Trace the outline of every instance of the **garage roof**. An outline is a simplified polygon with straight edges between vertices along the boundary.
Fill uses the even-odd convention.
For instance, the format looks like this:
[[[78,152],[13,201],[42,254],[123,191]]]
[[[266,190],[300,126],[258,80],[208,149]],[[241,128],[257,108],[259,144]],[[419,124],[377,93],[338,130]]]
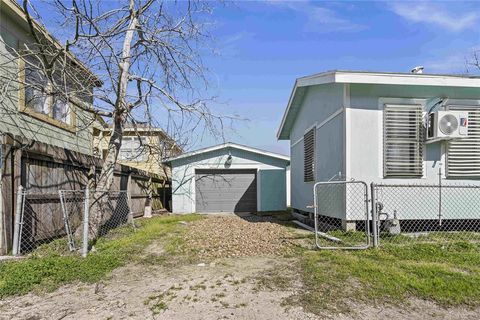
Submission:
[[[305,95],[306,89],[310,86],[333,83],[376,84],[400,85],[435,86],[480,88],[480,77],[468,75],[452,75],[430,74],[398,73],[380,72],[346,71],[334,70],[299,78],[295,82],[290,98],[279,129],[276,136],[280,140],[289,140],[290,131],[304,95]]]
[[[222,149],[231,148],[247,151],[253,153],[260,154],[265,156],[287,161],[288,162],[290,161],[290,157],[288,156],[275,153],[243,145],[230,142],[222,144],[193,151],[182,154],[178,156],[166,159],[163,163],[170,163],[174,161],[191,157],[196,156],[196,155],[213,151]]]

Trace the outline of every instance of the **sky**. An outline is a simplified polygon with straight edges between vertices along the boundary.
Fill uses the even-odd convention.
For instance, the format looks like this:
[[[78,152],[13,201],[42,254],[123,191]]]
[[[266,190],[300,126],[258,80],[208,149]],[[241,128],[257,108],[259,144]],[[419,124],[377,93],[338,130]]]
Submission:
[[[209,22],[209,28],[214,40],[215,55],[205,49],[203,60],[209,71],[210,84],[209,95],[216,96],[218,102],[211,105],[212,111],[228,115],[234,115],[245,120],[235,122],[232,129],[226,128],[224,135],[225,140],[288,155],[289,151],[289,141],[277,141],[276,135],[296,78],[330,70],[342,70],[408,72],[415,66],[424,65],[426,73],[466,73],[466,62],[475,50],[480,50],[480,2],[442,1],[390,2],[344,1],[271,1],[239,1],[216,4]],[[222,138],[209,136],[202,139],[189,149],[204,147],[223,142]],[[42,14],[49,30],[49,11],[45,6]]]
[[[218,55],[204,57],[205,61],[213,76],[214,81],[212,90],[223,103],[218,109],[228,114],[236,114],[249,120],[237,122],[234,126],[235,130],[225,131],[226,140],[289,155],[289,142],[276,140],[276,134],[296,78],[328,70],[346,70],[408,72],[415,66],[424,65],[426,73],[466,73],[466,61],[476,49],[480,48],[480,2],[368,2],[362,1],[346,2],[303,1],[287,2],[282,1],[250,2],[242,1],[216,8],[213,14],[212,33],[215,39]],[[216,143],[219,139],[207,138],[202,141],[203,147]]]

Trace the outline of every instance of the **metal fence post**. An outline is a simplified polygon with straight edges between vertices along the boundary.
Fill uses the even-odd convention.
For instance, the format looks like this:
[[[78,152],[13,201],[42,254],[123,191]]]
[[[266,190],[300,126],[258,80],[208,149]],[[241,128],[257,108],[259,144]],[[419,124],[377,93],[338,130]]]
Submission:
[[[379,244],[378,237],[378,222],[376,196],[376,192],[374,183],[372,181],[371,186],[371,193],[372,213],[372,221],[373,241],[373,245],[376,249],[377,248]]]
[[[134,227],[135,227],[134,223],[132,207],[131,187],[132,176],[131,171],[128,176],[127,189],[127,203],[128,211],[127,222],[133,226]]]
[[[23,188],[20,184],[18,187],[16,203],[16,210],[15,217],[14,234],[13,243],[12,254],[15,256],[19,255],[20,251],[20,243],[21,223],[21,219],[23,191]]]
[[[88,244],[89,224],[89,200],[90,194],[88,186],[87,186],[85,190],[84,208],[83,221],[83,234],[82,253],[82,257],[86,257],[88,253]]]

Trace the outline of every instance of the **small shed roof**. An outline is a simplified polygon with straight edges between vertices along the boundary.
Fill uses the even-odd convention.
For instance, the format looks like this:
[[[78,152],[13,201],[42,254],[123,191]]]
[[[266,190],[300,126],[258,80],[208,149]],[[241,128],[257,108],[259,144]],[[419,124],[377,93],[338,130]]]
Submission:
[[[290,163],[290,157],[288,156],[275,153],[255,148],[243,145],[230,142],[225,143],[221,144],[189,152],[182,154],[178,156],[166,159],[163,163],[170,163],[177,160],[184,159],[205,153],[222,149],[232,148],[258,154],[269,157],[278,159],[283,160]]]
[[[427,74],[409,73],[371,72],[359,71],[347,71],[333,70],[299,78],[295,82],[279,129],[276,136],[280,140],[288,140],[290,131],[306,90],[310,86],[333,83],[372,84],[401,85],[434,86],[459,87],[470,88],[480,88],[480,77],[468,75]]]

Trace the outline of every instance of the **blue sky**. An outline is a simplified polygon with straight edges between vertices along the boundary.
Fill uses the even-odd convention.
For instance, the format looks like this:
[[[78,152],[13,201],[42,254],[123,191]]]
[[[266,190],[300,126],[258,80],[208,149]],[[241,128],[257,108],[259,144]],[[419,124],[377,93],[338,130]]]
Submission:
[[[467,60],[474,50],[480,50],[480,2],[440,1],[395,2],[337,1],[245,1],[227,2],[223,5],[215,5],[209,27],[214,38],[215,56],[205,50],[204,61],[210,72],[211,85],[209,95],[216,96],[221,103],[212,105],[212,111],[235,116],[249,120],[236,122],[233,130],[226,129],[224,139],[283,154],[289,154],[289,144],[285,141],[277,141],[276,134],[295,80],[299,77],[333,69],[346,70],[408,72],[413,66],[424,65],[426,73],[465,73]],[[47,6],[40,6],[47,27],[58,36],[62,30],[55,27]],[[190,148],[203,147],[222,142],[221,137],[206,137]]]
[[[213,92],[225,103],[214,108],[229,114],[236,114],[250,120],[235,123],[235,131],[226,131],[226,139],[232,141],[285,154],[289,153],[288,143],[276,141],[276,133],[295,79],[302,76],[332,69],[407,72],[414,66],[423,65],[427,73],[466,73],[465,62],[475,48],[480,48],[480,2],[365,2],[361,1],[349,2],[297,2],[269,1],[265,2],[239,2],[216,8],[213,15],[214,24],[212,29],[219,55],[204,58],[213,75]],[[214,144],[214,138],[203,139],[203,145]]]

